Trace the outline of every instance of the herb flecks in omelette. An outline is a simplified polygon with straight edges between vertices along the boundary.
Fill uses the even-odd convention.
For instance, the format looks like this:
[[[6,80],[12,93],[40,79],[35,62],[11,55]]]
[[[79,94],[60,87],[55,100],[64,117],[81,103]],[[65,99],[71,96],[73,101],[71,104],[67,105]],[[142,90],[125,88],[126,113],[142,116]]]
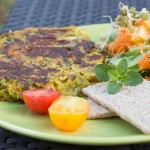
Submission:
[[[52,88],[61,92],[62,95],[82,96],[81,89],[84,87],[97,82],[95,75],[93,71],[93,66],[102,62],[103,58],[102,54],[98,52],[98,49],[93,42],[89,40],[89,37],[85,31],[76,27],[72,26],[71,27],[59,28],[28,28],[21,30],[4,34],[0,36],[0,100],[7,100],[12,101],[21,99],[21,92],[26,89],[45,88]]]

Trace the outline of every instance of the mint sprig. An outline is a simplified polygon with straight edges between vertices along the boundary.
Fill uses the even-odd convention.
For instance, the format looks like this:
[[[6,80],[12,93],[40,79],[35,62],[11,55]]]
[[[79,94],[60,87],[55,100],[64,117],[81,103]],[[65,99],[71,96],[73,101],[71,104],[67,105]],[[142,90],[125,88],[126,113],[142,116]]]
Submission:
[[[108,82],[107,89],[108,93],[113,94],[118,93],[116,92],[120,91],[123,86],[124,85],[128,85],[133,86],[133,85],[135,86],[143,82],[143,77],[139,74],[135,68],[132,70],[128,63],[127,59],[123,58],[118,58],[116,59],[120,59],[119,64],[117,61],[117,65],[111,64],[100,64],[95,66],[95,70],[96,76],[99,80],[106,82]]]

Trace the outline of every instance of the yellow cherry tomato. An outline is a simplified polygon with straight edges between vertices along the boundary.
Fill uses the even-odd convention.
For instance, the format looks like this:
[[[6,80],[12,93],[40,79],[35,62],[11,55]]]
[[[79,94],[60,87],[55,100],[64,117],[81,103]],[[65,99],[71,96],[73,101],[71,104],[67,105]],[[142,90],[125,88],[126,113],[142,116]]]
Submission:
[[[88,107],[89,109],[88,102],[88,101],[84,99],[79,97],[67,96],[60,96],[57,100],[53,102],[53,104],[49,107],[48,111],[49,111],[50,118],[52,122],[58,129],[66,131],[71,131],[75,130],[81,126],[87,118],[88,112]]]

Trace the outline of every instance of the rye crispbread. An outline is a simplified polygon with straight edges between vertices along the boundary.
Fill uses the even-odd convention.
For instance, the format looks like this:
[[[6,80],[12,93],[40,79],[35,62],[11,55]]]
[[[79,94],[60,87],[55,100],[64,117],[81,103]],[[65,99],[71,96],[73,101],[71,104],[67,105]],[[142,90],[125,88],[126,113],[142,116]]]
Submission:
[[[105,118],[115,116],[117,115],[108,109],[102,106],[96,102],[92,100],[89,98],[88,99],[89,105],[90,107],[88,117],[88,119],[92,119]]]
[[[141,130],[143,132],[146,134],[150,134],[150,82],[145,80],[142,83],[136,86],[124,86],[122,90],[121,91],[117,93],[112,95],[107,92],[107,83],[104,83],[102,82],[92,86],[87,87],[82,90],[84,94],[88,95],[91,99],[114,112],[123,119],[130,123]]]

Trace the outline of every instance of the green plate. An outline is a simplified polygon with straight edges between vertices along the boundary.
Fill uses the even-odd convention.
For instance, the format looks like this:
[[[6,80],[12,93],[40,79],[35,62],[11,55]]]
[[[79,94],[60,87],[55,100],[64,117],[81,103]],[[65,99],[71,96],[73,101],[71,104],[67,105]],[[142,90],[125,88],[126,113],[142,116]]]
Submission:
[[[149,135],[145,135],[140,131],[136,128],[134,127],[130,124],[124,121],[119,118],[100,119],[94,120],[87,120],[77,131],[71,132],[64,132],[60,131],[53,126],[50,120],[48,115],[40,115],[34,114],[29,111],[24,104],[9,102],[0,102],[0,127],[4,128],[17,133],[36,138],[46,140],[67,143],[79,144],[94,145],[109,145],[139,143],[144,142],[148,142],[150,141],[150,137]],[[99,35],[103,32],[108,32],[110,28],[110,25],[106,24],[101,24],[103,25],[94,25],[84,26],[84,27],[89,33],[92,39],[97,43],[99,39]]]

